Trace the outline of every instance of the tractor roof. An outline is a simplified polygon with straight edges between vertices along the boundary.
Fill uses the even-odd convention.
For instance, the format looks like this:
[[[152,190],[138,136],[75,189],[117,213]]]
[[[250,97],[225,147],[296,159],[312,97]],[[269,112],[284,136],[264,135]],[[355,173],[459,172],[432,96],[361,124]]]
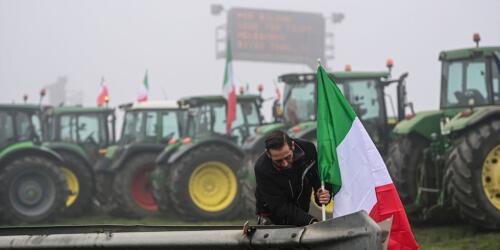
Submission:
[[[490,56],[496,51],[500,51],[500,47],[498,46],[494,46],[496,47],[486,47],[468,48],[452,50],[444,51],[440,52],[439,56],[439,60],[451,60],[466,59],[474,57],[485,56]]]
[[[190,105],[195,106],[200,104],[198,103],[213,102],[224,102],[227,100],[221,95],[207,95],[203,96],[197,96],[185,97],[180,99],[179,102],[185,105]],[[237,101],[254,101],[259,99],[260,97],[259,95],[249,94],[246,94],[242,95],[237,95]]]
[[[389,72],[385,71],[376,72],[374,71],[340,71],[334,72],[329,74],[329,76],[338,81],[349,79],[357,79],[378,78],[389,77]],[[290,83],[298,83],[305,82],[316,81],[316,73],[306,73],[302,74],[296,73],[292,73],[290,74],[284,74],[279,77],[279,81]]]
[[[34,104],[0,104],[0,110],[24,110],[37,111],[41,110],[40,105]]]
[[[52,112],[57,115],[65,114],[70,113],[109,113],[113,112],[113,109],[104,107],[85,107],[71,106],[67,106],[65,107],[57,107],[51,108]]]
[[[179,107],[176,101],[170,100],[152,100],[154,101],[138,102],[137,102],[121,105],[120,108],[124,108],[128,110],[159,110],[166,109],[164,110],[173,109],[179,109]]]

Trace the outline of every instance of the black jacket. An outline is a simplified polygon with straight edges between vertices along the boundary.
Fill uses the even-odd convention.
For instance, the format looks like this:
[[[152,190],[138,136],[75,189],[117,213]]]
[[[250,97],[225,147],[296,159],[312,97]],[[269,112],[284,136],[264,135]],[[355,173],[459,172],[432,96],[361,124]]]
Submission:
[[[260,156],[255,165],[255,173],[257,185],[256,190],[256,208],[257,214],[268,217],[274,224],[281,225],[293,225],[300,226],[307,225],[316,219],[312,216],[308,214],[312,189],[316,192],[321,186],[317,165],[317,152],[313,143],[297,139],[294,139],[295,146],[293,166],[289,169],[279,170],[273,165],[272,161],[265,153]],[[326,185],[326,189],[331,190],[331,185]],[[315,202],[319,204],[317,197]]]

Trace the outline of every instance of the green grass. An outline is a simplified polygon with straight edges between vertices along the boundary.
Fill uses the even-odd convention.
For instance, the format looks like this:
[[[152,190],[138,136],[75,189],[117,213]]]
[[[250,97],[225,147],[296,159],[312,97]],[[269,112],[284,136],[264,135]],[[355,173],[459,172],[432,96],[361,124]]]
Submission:
[[[500,232],[490,232],[477,229],[475,227],[465,224],[460,224],[462,225],[426,227],[413,227],[413,231],[416,238],[421,247],[421,249],[426,250],[465,249],[500,249]]]

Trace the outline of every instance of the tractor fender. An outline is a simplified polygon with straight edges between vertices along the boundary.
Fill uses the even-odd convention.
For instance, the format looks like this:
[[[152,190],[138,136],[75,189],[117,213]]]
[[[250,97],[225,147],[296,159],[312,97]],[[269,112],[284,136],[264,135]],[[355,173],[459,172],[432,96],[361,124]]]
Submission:
[[[63,152],[75,155],[85,162],[86,166],[91,169],[92,165],[92,164],[88,158],[86,153],[82,148],[75,144],[70,143],[58,142],[57,143],[53,142],[48,142],[50,143],[44,143],[43,146],[51,149],[59,153]]]
[[[24,155],[36,155],[46,157],[55,162],[59,165],[62,165],[64,161],[62,157],[56,152],[48,148],[41,146],[36,146],[31,142],[21,142],[12,145],[3,151],[0,157],[0,168],[4,167],[10,162],[14,160],[19,156]]]
[[[134,156],[140,153],[160,153],[165,146],[162,144],[145,144],[141,143],[139,144],[132,144],[124,146],[121,150],[118,151],[113,159],[109,169],[109,171],[114,171],[118,170],[126,164],[124,163]]]
[[[500,106],[490,106],[486,107],[477,107],[470,111],[463,111],[466,112],[472,112],[469,116],[465,116],[460,113],[453,118],[449,123],[447,123],[443,130],[447,133],[457,132],[477,125],[488,119],[493,118],[500,118]]]
[[[394,134],[399,135],[417,134],[427,139],[427,140],[431,140],[431,134],[436,133],[440,134],[441,130],[440,125],[441,120],[444,115],[444,111],[428,111],[426,112],[422,112],[415,114],[415,116],[408,118],[406,118],[401,121],[394,127],[393,132]]]
[[[155,163],[158,165],[166,164],[168,161],[169,157],[179,149],[182,145],[181,143],[177,143],[175,144],[167,145],[160,153],[155,160]]]
[[[199,141],[195,143],[184,145],[183,145],[174,153],[170,156],[168,160],[167,165],[170,165],[175,162],[182,157],[187,154],[192,150],[210,144],[219,144],[223,145],[231,151],[231,153],[237,154],[238,157],[243,158],[245,154],[237,145],[233,143],[223,139],[215,137],[214,139],[214,137]]]

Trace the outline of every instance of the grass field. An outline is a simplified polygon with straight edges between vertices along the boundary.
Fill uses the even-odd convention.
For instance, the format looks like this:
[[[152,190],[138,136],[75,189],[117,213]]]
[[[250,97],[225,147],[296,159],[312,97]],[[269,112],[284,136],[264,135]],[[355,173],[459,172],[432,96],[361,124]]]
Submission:
[[[494,232],[477,229],[464,223],[455,225],[443,226],[414,226],[413,231],[418,242],[423,250],[468,249],[491,249],[500,250],[500,231]],[[124,224],[129,225],[133,224],[154,225],[184,225],[188,224],[205,225],[242,225],[246,221],[242,221],[194,223],[188,223],[176,220],[161,218],[149,218],[138,220],[112,218],[105,216],[90,216],[80,218],[60,220],[55,223],[61,225],[103,224]]]

